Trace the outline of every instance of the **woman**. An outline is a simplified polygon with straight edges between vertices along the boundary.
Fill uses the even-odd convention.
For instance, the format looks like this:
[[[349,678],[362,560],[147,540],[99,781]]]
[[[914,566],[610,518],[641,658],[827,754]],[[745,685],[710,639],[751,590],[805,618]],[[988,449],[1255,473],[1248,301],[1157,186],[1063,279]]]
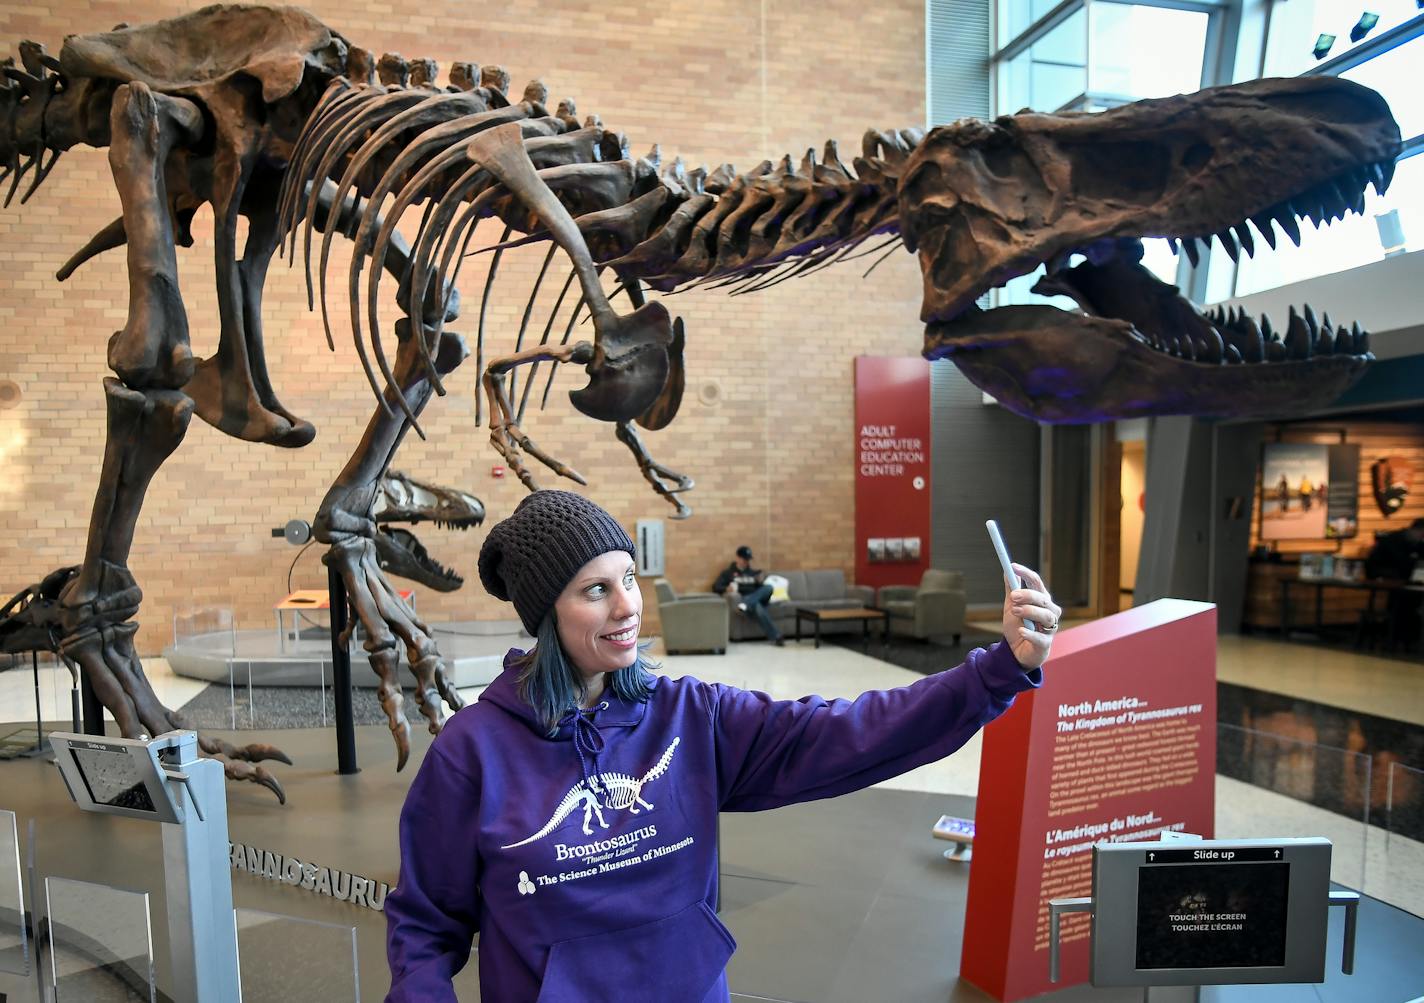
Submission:
[[[480,580],[494,596],[511,602],[537,644],[528,654],[515,649],[477,703],[455,714],[432,745],[408,794],[400,822],[401,874],[385,905],[392,984],[388,1002],[454,1000],[451,978],[465,963],[478,931],[481,997],[486,1003],[723,1002],[729,999],[724,970],[736,944],[710,908],[717,885],[717,811],[759,810],[852,792],[946,756],[1009,707],[1015,694],[1038,685],[1060,612],[1033,571],[1015,566],[1029,586],[1006,594],[1002,617],[1006,640],[972,652],[963,665],[896,690],[866,693],[855,700],[780,700],[728,686],[652,676],[637,644],[643,600],[634,576],[633,543],[621,526],[599,506],[572,492],[535,491],[487,535],[479,559]]]

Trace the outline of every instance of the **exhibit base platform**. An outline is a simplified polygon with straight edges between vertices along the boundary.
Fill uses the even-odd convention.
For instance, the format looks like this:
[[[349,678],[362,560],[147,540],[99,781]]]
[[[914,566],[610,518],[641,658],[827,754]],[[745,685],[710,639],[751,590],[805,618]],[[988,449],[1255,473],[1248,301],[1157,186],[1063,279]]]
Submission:
[[[309,625],[294,631],[290,620],[274,629],[196,633],[179,638],[162,653],[176,675],[213,682],[247,684],[266,686],[316,687],[330,683],[332,654],[329,632],[324,625]],[[461,688],[486,685],[500,673],[504,656],[510,647],[529,647],[533,640],[522,633],[517,620],[428,623],[441,652],[453,667],[455,686]],[[353,641],[351,655],[352,679],[355,686],[375,688],[380,681],[369,665],[359,636]],[[400,648],[401,664],[405,665],[404,650]]]
[[[946,860],[930,830],[941,814],[974,816],[973,798],[872,788],[849,796],[759,813],[724,814],[721,827],[722,919],[740,944],[727,970],[734,1001],[981,1003],[991,998],[957,977],[970,865]],[[229,831],[246,856],[272,854],[329,869],[339,889],[338,871],[394,886],[398,871],[396,834],[399,810],[431,737],[417,729],[410,764],[398,775],[389,730],[382,725],[357,728],[359,775],[337,776],[334,731],[320,728],[216,734],[240,742],[273,742],[290,754],[296,765],[275,767],[289,796],[286,808],[255,784],[228,784]],[[35,875],[75,878],[148,893],[159,986],[170,987],[161,841],[149,822],[83,813],[71,801],[55,768],[40,759],[0,762],[0,807],[18,813],[22,861],[29,857],[28,821],[35,820]],[[233,872],[234,905],[338,926],[290,929],[263,942],[260,963],[277,982],[274,995],[255,993],[253,999],[347,1000],[332,988],[341,960],[342,929],[355,929],[362,1000],[380,1000],[390,984],[384,954],[385,922],[378,910],[245,872]],[[1355,975],[1339,973],[1341,916],[1331,917],[1326,983],[1318,985],[1206,987],[1199,999],[1224,1003],[1345,1003],[1410,999],[1424,986],[1424,920],[1368,898],[1361,905]],[[1142,1003],[1142,989],[1097,989],[1081,984],[1037,998],[1068,1003]],[[36,978],[0,973],[0,995],[15,1003],[38,1000]],[[455,981],[460,1001],[480,999],[475,957]]]

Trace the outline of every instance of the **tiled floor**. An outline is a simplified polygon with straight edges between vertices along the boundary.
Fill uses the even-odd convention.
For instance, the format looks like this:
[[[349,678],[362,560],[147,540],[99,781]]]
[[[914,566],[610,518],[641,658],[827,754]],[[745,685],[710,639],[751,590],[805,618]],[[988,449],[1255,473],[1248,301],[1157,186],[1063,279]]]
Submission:
[[[1424,725],[1424,666],[1343,651],[1243,637],[1223,637],[1219,646],[1218,676],[1223,681]],[[1418,915],[1424,915],[1424,846],[1417,842],[1254,786],[1218,777],[1217,835],[1238,837],[1322,833],[1336,842],[1334,878]],[[669,676],[687,675],[764,691],[777,698],[795,698],[814,692],[826,697],[853,697],[866,690],[906,685],[921,676],[836,644],[816,649],[807,641],[779,649],[761,642],[734,643],[725,656],[665,655],[656,643],[651,652]],[[980,746],[977,736],[955,755],[885,783],[884,787],[972,797],[977,792]],[[29,670],[0,672],[0,720],[21,721],[34,719],[34,684]],[[161,659],[145,660],[145,669],[159,697],[170,707],[180,706],[207,684],[174,676]],[[63,668],[42,668],[40,701],[47,720],[63,720],[69,717],[69,675]],[[479,688],[461,691],[468,700],[477,696]]]

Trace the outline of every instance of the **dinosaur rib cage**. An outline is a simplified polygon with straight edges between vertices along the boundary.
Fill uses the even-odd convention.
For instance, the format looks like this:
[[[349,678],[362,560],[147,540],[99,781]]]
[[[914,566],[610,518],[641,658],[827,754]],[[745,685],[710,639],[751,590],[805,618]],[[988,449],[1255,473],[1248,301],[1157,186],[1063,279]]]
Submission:
[[[344,231],[354,242],[347,287],[354,343],[375,393],[382,396],[361,335],[369,328],[372,353],[389,386],[394,382],[380,344],[377,292],[400,222],[413,205],[424,206],[396,301],[428,328],[420,344],[429,379],[444,394],[429,354],[445,324],[457,311],[454,288],[463,258],[493,250],[492,272],[504,248],[550,239],[538,219],[473,159],[471,139],[486,129],[518,122],[531,164],[576,221],[596,265],[613,269],[623,282],[641,281],[660,293],[715,280],[751,292],[841,258],[868,238],[885,233],[898,242],[897,186],[900,168],[923,137],[919,131],[867,132],[853,171],[841,164],[834,141],[827,141],[821,163],[810,149],[796,167],[788,156],[739,175],[731,165],[687,170],[680,158],[664,164],[656,146],[646,157],[631,159],[624,136],[607,131],[595,116],[579,124],[571,101],[549,114],[543,84],[531,83],[518,104],[489,88],[448,91],[433,87],[355,83],[340,77],[333,81],[310,116],[293,149],[279,199],[279,223],[291,262],[300,237],[310,306],[320,301],[328,343],[333,344],[327,301],[327,267],[334,227],[323,227],[314,289],[312,259],[313,231],[321,226],[320,196],[326,192],[333,207],[355,208]],[[477,224],[493,216],[503,222],[506,234],[494,245],[470,250]],[[582,301],[563,336],[566,343]],[[365,284],[360,273],[371,258]]]

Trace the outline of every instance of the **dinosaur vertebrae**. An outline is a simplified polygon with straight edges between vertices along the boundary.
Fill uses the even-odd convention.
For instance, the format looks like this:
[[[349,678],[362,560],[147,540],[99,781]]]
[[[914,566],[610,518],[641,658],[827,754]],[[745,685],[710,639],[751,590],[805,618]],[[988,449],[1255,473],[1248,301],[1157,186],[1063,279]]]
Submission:
[[[596,116],[579,125],[572,100],[549,113],[544,85],[531,82],[518,103],[508,103],[500,86],[508,76],[489,66],[475,89],[469,64],[457,64],[451,91],[433,86],[434,64],[419,60],[419,74],[382,73],[382,84],[335,80],[309,118],[294,149],[280,200],[280,218],[293,252],[301,228],[309,295],[312,300],[311,232],[319,226],[318,193],[333,184],[335,205],[366,198],[350,236],[356,241],[347,283],[354,339],[363,364],[368,360],[361,332],[369,326],[372,352],[384,378],[390,379],[379,339],[378,286],[402,216],[412,205],[425,204],[398,299],[402,308],[425,322],[429,344],[459,309],[453,287],[480,220],[496,217],[508,227],[491,262],[492,272],[511,232],[520,236],[513,244],[549,239],[540,222],[475,160],[468,147],[476,133],[512,122],[520,123],[527,152],[541,179],[571,211],[597,264],[663,292],[699,280],[741,281],[747,291],[777,280],[764,275],[785,265],[786,276],[845,253],[868,237],[897,229],[896,189],[900,167],[923,136],[917,131],[867,133],[853,173],[840,162],[834,142],[827,143],[821,164],[810,150],[796,167],[789,156],[739,175],[732,166],[687,170],[680,159],[664,164],[656,146],[645,158],[630,158],[624,136],[605,131]],[[324,233],[316,277],[330,341],[325,274],[332,234]],[[369,255],[372,264],[364,287],[359,278]],[[367,363],[367,374],[379,395],[375,374]],[[431,366],[431,382],[444,393]]]
[[[561,800],[548,821],[540,830],[521,841],[501,847],[507,849],[520,847],[541,839],[553,832],[582,804],[585,809],[585,831],[588,832],[587,817],[595,811],[606,829],[607,823],[603,822],[600,808],[627,810],[636,814],[641,806],[647,808],[653,807],[640,797],[643,787],[662,776],[668,769],[680,740],[676,736],[654,766],[638,779],[622,773],[600,773],[578,782]],[[597,795],[602,795],[601,805]]]

